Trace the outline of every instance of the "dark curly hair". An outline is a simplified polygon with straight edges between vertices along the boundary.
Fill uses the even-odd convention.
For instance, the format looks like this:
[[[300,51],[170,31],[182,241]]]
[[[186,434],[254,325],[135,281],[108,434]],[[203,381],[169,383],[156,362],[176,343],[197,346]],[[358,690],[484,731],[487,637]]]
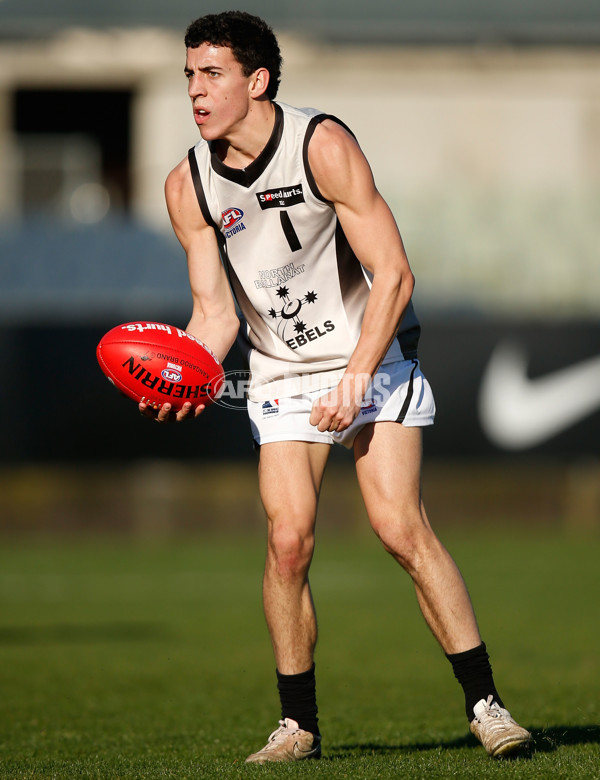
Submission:
[[[230,11],[217,14],[210,14],[199,18],[190,24],[185,35],[185,48],[196,48],[207,42],[215,46],[225,46],[231,49],[234,56],[241,66],[244,76],[248,77],[257,69],[263,67],[269,71],[270,76],[266,94],[272,101],[276,96],[280,81],[282,58],[276,37],[270,26],[259,17],[240,11]]]

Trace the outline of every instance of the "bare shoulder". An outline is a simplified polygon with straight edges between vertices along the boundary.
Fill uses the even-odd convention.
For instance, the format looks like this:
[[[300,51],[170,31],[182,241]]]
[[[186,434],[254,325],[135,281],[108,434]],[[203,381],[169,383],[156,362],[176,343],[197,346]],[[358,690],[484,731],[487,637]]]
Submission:
[[[190,169],[189,161],[186,156],[168,175],[165,182],[165,195],[168,212],[174,229],[179,239],[183,242],[186,233],[203,229],[208,227],[199,205]]]
[[[349,155],[358,153],[362,154],[359,146],[352,134],[336,121],[327,119],[317,125],[309,144],[309,157],[311,164],[330,164],[335,165]]]
[[[372,176],[370,167],[358,143],[352,134],[336,121],[328,119],[318,125],[309,143],[308,156],[310,167],[321,194],[328,200],[336,203],[349,195],[349,188],[355,186],[372,186]]]
[[[192,181],[189,161],[186,156],[168,175],[165,182],[165,193],[168,203],[175,202],[182,199],[189,189],[191,190]]]

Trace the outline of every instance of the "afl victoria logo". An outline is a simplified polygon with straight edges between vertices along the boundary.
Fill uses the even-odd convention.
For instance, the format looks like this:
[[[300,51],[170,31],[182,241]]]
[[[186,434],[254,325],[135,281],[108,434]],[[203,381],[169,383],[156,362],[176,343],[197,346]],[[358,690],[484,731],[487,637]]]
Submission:
[[[236,225],[242,219],[244,214],[242,210],[238,208],[232,207],[222,212],[223,224],[224,229],[229,229]]]

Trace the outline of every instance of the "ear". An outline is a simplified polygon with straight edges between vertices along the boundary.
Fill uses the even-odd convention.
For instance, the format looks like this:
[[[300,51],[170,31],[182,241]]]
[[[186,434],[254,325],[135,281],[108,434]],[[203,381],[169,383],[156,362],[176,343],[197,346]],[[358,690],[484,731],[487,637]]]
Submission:
[[[270,76],[269,71],[265,68],[258,68],[252,75],[249,87],[250,91],[250,96],[255,99],[262,97],[265,93],[269,84]]]

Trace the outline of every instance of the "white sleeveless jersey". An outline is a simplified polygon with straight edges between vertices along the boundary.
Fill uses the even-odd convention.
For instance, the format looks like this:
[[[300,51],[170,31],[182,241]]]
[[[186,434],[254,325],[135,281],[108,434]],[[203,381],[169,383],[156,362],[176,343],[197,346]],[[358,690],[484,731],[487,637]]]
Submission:
[[[320,388],[333,387],[340,379],[359,338],[361,325],[370,287],[370,277],[351,250],[331,204],[321,196],[308,164],[308,144],[317,125],[325,119],[339,120],[312,109],[298,109],[275,102],[276,119],[272,135],[260,156],[244,169],[233,169],[223,164],[206,141],[200,140],[189,154],[192,177],[203,217],[215,230],[230,284],[245,321],[242,335],[247,346],[251,380],[248,397],[256,401],[290,396]],[[420,328],[411,304],[406,312],[399,331],[383,362],[415,358]]]

